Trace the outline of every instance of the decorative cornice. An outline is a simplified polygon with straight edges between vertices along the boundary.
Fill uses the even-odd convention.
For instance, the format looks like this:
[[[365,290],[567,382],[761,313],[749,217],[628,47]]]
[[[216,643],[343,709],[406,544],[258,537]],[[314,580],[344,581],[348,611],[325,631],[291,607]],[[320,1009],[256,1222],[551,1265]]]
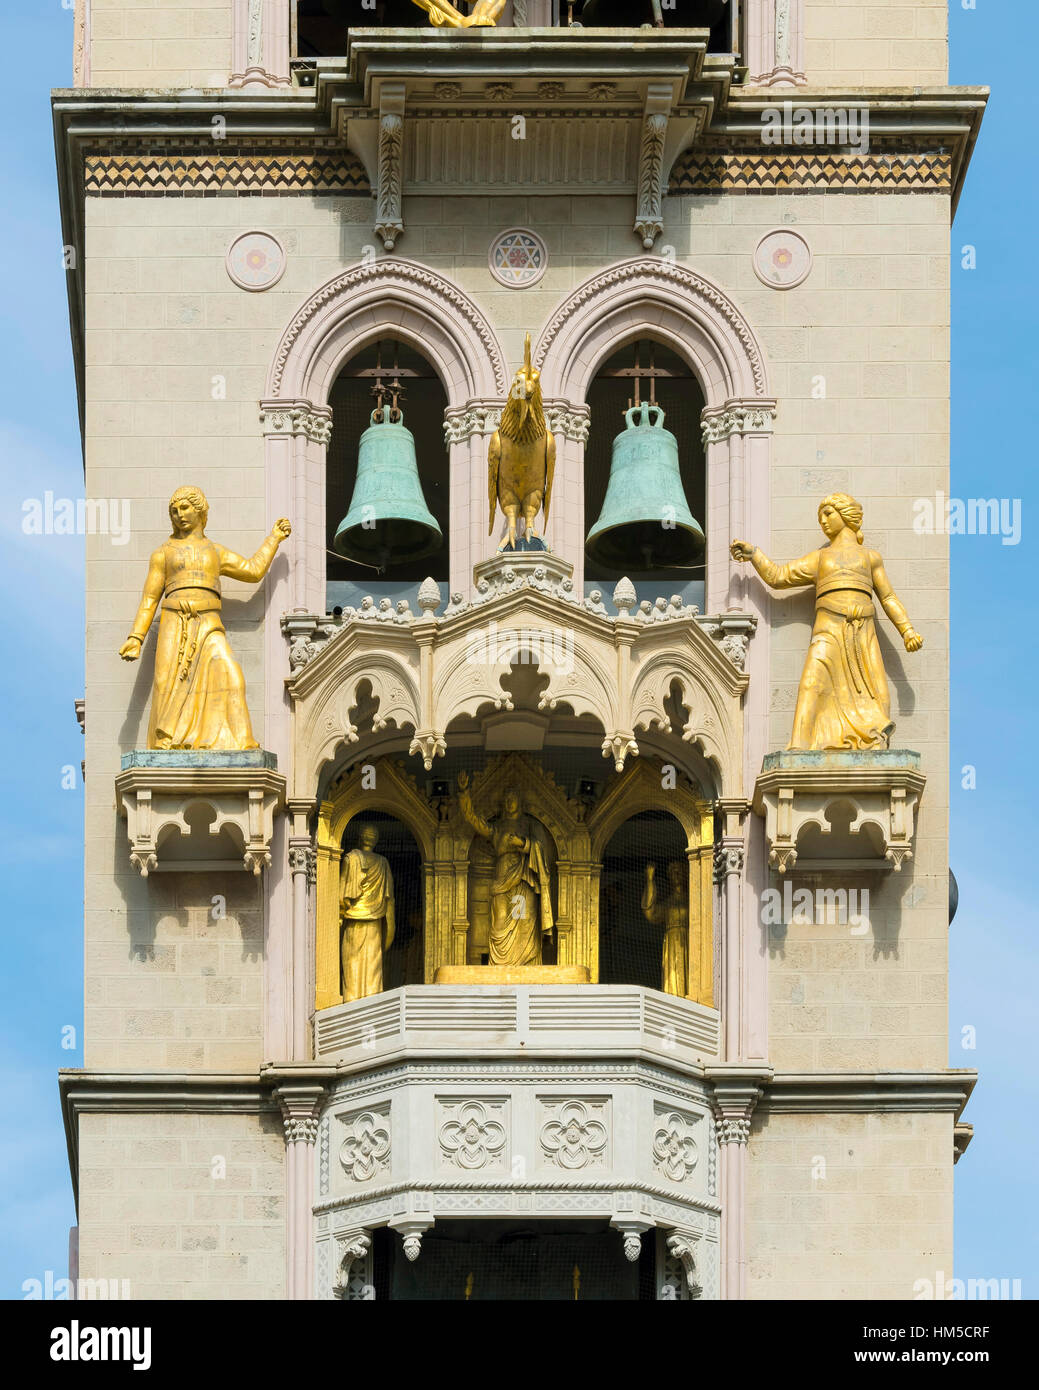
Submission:
[[[364,166],[345,149],[332,153],[270,153],[248,150],[210,150],[143,151],[127,155],[108,153],[86,155],[84,163],[84,191],[87,197],[106,197],[126,195],[200,196],[232,193],[247,196],[338,194],[363,195],[371,192]]]
[[[856,193],[952,193],[954,168],[953,155],[944,149],[918,153],[885,153],[878,151],[861,155],[818,149],[780,150],[764,153],[732,152],[706,153],[701,149],[686,152],[674,163],[667,188],[669,196],[699,194],[802,193],[822,190]]]

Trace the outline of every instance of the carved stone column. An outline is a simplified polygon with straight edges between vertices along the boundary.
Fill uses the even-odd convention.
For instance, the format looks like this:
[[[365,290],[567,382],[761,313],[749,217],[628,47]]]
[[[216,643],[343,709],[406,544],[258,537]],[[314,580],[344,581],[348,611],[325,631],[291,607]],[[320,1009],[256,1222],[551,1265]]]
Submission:
[[[748,84],[775,87],[787,87],[804,84],[806,80],[804,54],[804,0],[746,0],[744,58],[749,70]]]
[[[232,72],[227,85],[232,88],[288,88],[291,84],[289,65],[290,60],[289,5],[284,0],[233,0],[232,57]]]
[[[307,816],[312,808],[310,803],[293,803],[288,807],[293,819],[293,830],[288,843],[289,868],[292,882],[291,995],[291,1015],[292,1059],[298,1061],[307,1060],[310,1054],[310,1040],[308,1036],[310,956],[309,945],[309,908],[311,893],[316,881],[316,850],[306,828]]]
[[[744,971],[742,888],[745,860],[743,821],[748,808],[746,801],[735,798],[718,801],[718,808],[722,816],[723,830],[720,842],[716,845],[714,863],[715,877],[721,888],[723,915],[722,940],[722,993],[724,1056],[729,1063],[741,1060],[744,1054],[743,1029],[744,1004],[742,994]]]
[[[286,1149],[286,1297],[291,1300],[313,1297],[313,1240],[312,1222],[315,1145],[319,1126],[319,1111],[325,1092],[323,1085],[282,1085],[274,1091],[283,1115]]]
[[[751,1068],[709,1068],[707,1075],[714,1085],[714,1110],[720,1155],[722,1215],[722,1296],[727,1299],[741,1299],[745,1291],[746,1164],[752,1113],[762,1093],[763,1084],[771,1078],[771,1071]]]

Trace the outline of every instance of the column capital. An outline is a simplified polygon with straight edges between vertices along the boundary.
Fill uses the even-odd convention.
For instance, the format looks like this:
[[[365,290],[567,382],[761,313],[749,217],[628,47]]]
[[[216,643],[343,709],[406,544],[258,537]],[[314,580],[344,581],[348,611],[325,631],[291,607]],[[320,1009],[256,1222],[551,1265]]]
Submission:
[[[320,1110],[325,1094],[325,1086],[301,1083],[278,1086],[273,1093],[280,1106],[284,1124],[286,1145],[302,1143],[312,1146],[316,1143]]]
[[[718,1143],[722,1145],[733,1144],[746,1145],[749,1139],[752,1114],[773,1074],[772,1068],[746,1067],[707,1068],[707,1077],[713,1087],[712,1107],[716,1122]]]

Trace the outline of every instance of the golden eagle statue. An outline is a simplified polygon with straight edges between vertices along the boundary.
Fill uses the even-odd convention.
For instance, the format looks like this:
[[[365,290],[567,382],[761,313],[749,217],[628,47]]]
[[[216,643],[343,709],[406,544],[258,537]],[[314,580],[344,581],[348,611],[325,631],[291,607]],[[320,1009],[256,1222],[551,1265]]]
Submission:
[[[499,425],[490,442],[488,453],[489,534],[493,533],[497,503],[508,521],[508,534],[499,547],[499,551],[516,546],[518,519],[522,513],[526,538],[537,539],[534,520],[542,507],[547,525],[555,464],[555,441],[545,421],[539,372],[531,367],[531,339],[527,332],[523,367],[516,372]]]
[[[483,27],[494,26],[505,5],[506,0],[478,0],[471,14],[466,16],[447,0],[412,0],[416,5],[427,12],[433,26],[462,27]]]

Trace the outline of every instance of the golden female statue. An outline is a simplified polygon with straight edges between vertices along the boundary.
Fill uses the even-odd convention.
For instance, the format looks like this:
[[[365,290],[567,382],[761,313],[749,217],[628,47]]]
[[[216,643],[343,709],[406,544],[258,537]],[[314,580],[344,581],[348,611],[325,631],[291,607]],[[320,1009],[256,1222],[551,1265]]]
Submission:
[[[459,774],[460,806],[464,817],[478,835],[490,841],[495,855],[495,876],[491,886],[492,913],[489,934],[489,965],[528,966],[542,964],[542,937],[551,935],[553,927],[550,876],[541,847],[529,817],[521,814],[519,796],[511,789],[504,794],[501,813],[491,825],[475,813],[468,789],[469,777],[465,772]]]
[[[887,748],[892,729],[889,692],[875,626],[874,593],[899,632],[909,653],[924,645],[888,581],[880,553],[863,547],[862,506],[845,493],[834,493],[819,505],[818,519],[829,544],[785,565],[776,564],[750,543],[734,540],[729,550],[736,561],[750,561],[763,581],[775,589],[816,586],[816,618],[800,682],[789,749],[826,750]]]
[[[394,887],[389,864],[384,857],[374,852],[379,836],[376,827],[368,823],[360,828],[358,848],[351,849],[342,862],[340,878],[340,896],[342,991],[344,1002],[383,992],[383,954],[391,946],[395,933]]]
[[[131,633],[118,652],[125,661],[136,661],[155,614],[161,603],[148,739],[149,749],[248,750],[259,746],[253,737],[241,668],[233,656],[221,618],[220,575],[255,584],[265,576],[281,543],[292,533],[289,521],[280,519],[259,550],[248,560],[205,537],[209,503],[200,488],[179,487],[169,503],[173,535],[152,554],[142,598]]]
[[[641,906],[646,919],[652,924],[664,927],[661,991],[682,997],[687,995],[689,906],[688,883],[688,865],[677,860],[668,864],[669,896],[661,903],[655,881],[655,865],[648,862],[645,871],[646,877]]]
[[[416,5],[428,13],[432,24],[436,26],[459,27],[483,27],[494,26],[505,5],[506,0],[478,0],[471,14],[466,16],[447,0],[412,0]]]

